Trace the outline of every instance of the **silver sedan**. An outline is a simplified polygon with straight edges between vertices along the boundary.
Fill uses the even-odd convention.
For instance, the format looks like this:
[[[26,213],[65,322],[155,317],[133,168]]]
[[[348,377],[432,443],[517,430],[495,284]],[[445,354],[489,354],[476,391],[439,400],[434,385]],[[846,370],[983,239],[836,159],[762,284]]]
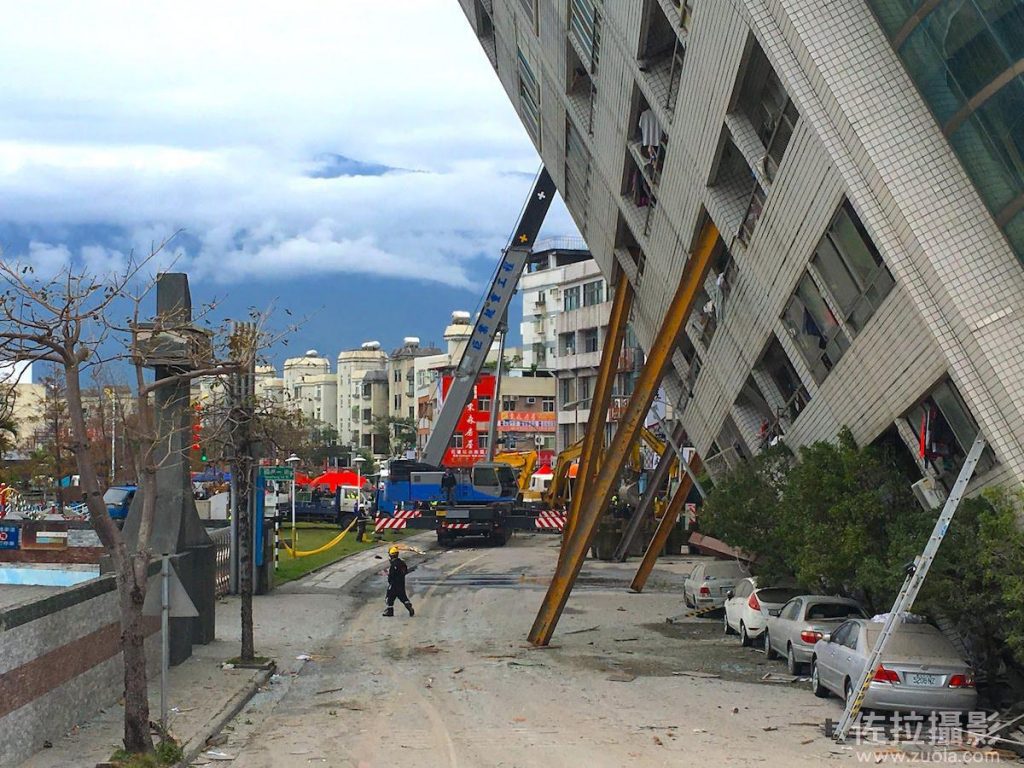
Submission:
[[[870,684],[863,705],[867,709],[922,713],[936,711],[973,711],[977,700],[973,671],[939,630],[927,624],[902,623],[896,626]],[[831,636],[816,643],[812,657],[811,687],[816,696],[826,698],[833,692],[848,701],[878,637],[883,624],[862,619],[852,619],[839,626]]]
[[[769,660],[784,656],[790,675],[800,675],[811,659],[815,643],[829,634],[848,618],[865,618],[865,613],[856,601],[841,597],[818,595],[802,595],[792,599],[779,610],[770,610],[766,623],[766,631],[763,636],[763,646]]]

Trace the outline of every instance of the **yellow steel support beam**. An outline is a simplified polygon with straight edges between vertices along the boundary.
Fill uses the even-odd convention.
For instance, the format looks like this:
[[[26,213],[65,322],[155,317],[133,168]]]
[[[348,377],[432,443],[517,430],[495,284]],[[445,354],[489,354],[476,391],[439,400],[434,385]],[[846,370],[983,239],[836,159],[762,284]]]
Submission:
[[[678,340],[708,271],[718,238],[718,231],[709,221],[702,230],[698,244],[687,263],[662,323],[648,353],[647,360],[610,446],[603,456],[599,469],[593,477],[577,477],[577,487],[590,485],[570,537],[565,540],[553,578],[529,635],[530,642],[536,645],[545,645],[549,643],[595,534],[600,516],[607,507],[630,449],[635,442],[677,345]]]
[[[686,499],[694,485],[689,474],[684,474],[679,485],[664,514],[646,551],[630,586],[631,591],[641,592],[644,587],[658,557],[664,548],[673,527],[677,521]],[[702,465],[700,458],[695,452],[689,464],[695,475],[701,471]]]
[[[584,499],[588,496],[589,486],[579,481],[595,475],[603,445],[603,436],[616,375],[618,371],[618,360],[632,305],[633,291],[627,277],[623,271],[617,283],[606,336],[602,352],[600,366],[589,410],[589,416],[578,467],[576,484],[565,526],[563,542],[570,540]]]

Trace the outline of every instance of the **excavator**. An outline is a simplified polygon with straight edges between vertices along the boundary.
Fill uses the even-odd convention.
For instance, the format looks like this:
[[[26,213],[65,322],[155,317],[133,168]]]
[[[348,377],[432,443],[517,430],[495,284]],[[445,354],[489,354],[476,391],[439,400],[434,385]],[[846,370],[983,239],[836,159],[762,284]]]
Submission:
[[[510,451],[500,452],[495,455],[494,462],[508,464],[518,475],[518,483],[519,491],[525,501],[530,489],[531,479],[537,466],[539,456],[538,451]]]
[[[583,440],[581,439],[572,444],[559,453],[553,471],[553,475],[550,485],[540,498],[549,509],[558,509],[564,506],[571,497],[572,478],[571,471],[574,463],[581,456]],[[665,451],[665,443],[646,427],[641,427],[641,439],[655,452],[660,455]],[[638,471],[642,469],[642,459],[640,452],[639,443],[633,449],[629,463]],[[671,476],[675,477],[679,471],[679,467],[672,467]]]

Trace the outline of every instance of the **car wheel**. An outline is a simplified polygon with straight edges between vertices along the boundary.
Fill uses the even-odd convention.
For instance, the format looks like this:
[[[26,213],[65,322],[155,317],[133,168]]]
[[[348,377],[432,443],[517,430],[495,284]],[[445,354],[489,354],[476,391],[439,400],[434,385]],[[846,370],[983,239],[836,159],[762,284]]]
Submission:
[[[794,675],[800,675],[803,670],[803,664],[796,661],[792,645],[790,643],[787,647],[786,661],[789,674]]]
[[[736,633],[731,627],[728,622],[728,618],[727,613],[723,612],[723,629],[725,635],[731,635]]]
[[[817,697],[825,699],[829,697],[830,693],[828,689],[824,687],[821,683],[816,659],[812,658],[811,665],[811,686],[813,694]]]
[[[741,620],[739,627],[740,642],[742,647],[748,647],[752,645],[752,641],[747,633],[746,628],[743,622]]]
[[[763,637],[763,646],[767,659],[773,660],[779,657],[772,647],[768,630],[765,629]]]

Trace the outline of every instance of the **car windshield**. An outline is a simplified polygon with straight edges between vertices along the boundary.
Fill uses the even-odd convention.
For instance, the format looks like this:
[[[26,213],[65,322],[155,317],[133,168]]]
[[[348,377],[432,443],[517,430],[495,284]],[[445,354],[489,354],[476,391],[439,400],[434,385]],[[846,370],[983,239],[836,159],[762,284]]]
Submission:
[[[758,598],[761,602],[783,604],[801,594],[801,590],[797,589],[783,588],[767,588],[757,590]]]
[[[863,613],[858,606],[845,603],[816,603],[809,606],[806,613],[807,620],[819,620],[842,619],[853,617],[863,617]]]
[[[110,488],[104,493],[103,500],[108,505],[118,505],[123,504],[131,492],[129,489],[119,488]]]
[[[739,564],[733,561],[721,562],[710,563],[705,566],[704,578],[726,579],[741,578],[746,575]]]

